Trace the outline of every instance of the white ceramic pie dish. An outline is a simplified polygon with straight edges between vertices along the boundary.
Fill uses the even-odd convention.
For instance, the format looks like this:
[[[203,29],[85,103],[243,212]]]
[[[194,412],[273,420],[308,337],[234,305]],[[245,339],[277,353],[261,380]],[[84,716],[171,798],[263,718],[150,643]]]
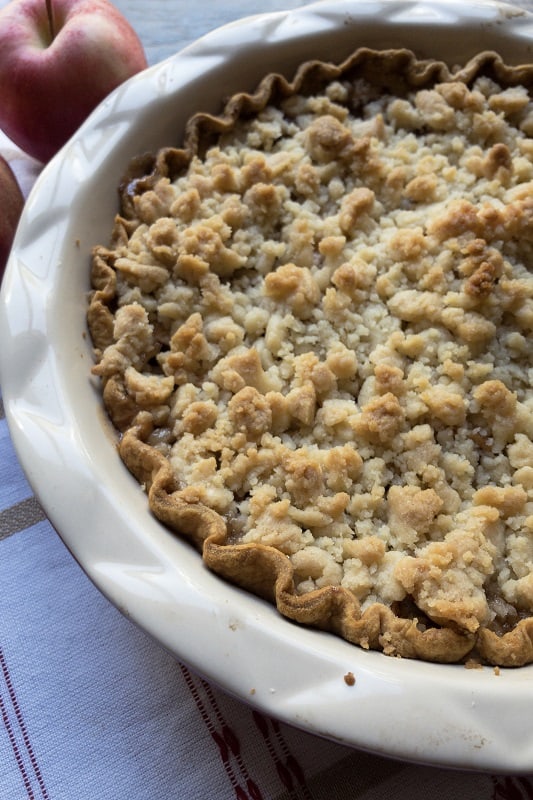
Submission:
[[[33,488],[63,541],[99,589],[123,612],[180,659],[236,696],[287,722],[329,738],[370,751],[417,762],[496,772],[519,773],[533,771],[533,738],[527,702],[533,683],[533,666],[514,670],[478,670],[393,659],[355,647],[331,635],[298,627],[280,617],[273,607],[210,574],[193,548],[164,529],[149,513],[146,496],[123,466],[115,450],[115,435],[102,409],[99,393],[89,376],[92,359],[85,319],[91,245],[107,241],[117,200],[116,187],[130,157],[162,145],[177,144],[187,118],[196,110],[218,111],[221,99],[238,90],[249,90],[270,70],[292,72],[294,66],[310,57],[340,59],[357,46],[385,47],[408,46],[420,55],[459,63],[483,49],[495,49],[512,64],[533,61],[533,17],[518,9],[482,0],[471,2],[413,2],[406,0],[324,0],[298,10],[248,18],[217,30],[172,57],[131,80],[106,100],[41,174],[27,202],[2,286],[0,309],[0,372],[4,403],[17,453]],[[356,685],[348,686],[343,677],[352,671]]]

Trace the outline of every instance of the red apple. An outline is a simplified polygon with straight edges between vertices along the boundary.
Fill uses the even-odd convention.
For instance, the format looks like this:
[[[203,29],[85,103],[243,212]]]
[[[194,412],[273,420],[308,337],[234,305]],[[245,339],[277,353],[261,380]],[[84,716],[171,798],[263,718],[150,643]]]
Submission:
[[[19,185],[11,168],[4,158],[0,155],[0,280],[2,276],[9,254],[16,229],[24,203],[24,199]]]
[[[106,0],[12,0],[0,12],[0,127],[23,151],[42,162],[48,161],[71,136],[94,108],[118,85],[147,66],[143,46],[130,24],[114,5]]]

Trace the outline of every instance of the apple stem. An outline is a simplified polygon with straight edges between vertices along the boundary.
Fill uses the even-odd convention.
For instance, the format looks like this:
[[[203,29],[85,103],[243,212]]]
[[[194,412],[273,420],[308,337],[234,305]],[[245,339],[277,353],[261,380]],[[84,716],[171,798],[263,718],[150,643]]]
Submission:
[[[55,37],[54,12],[53,11],[52,0],[46,0],[46,7],[49,26],[51,40],[53,41]]]

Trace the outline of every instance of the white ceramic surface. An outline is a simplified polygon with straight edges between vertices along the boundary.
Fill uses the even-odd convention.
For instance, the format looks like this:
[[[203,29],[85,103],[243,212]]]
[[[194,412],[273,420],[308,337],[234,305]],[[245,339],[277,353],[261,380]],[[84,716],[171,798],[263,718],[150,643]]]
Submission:
[[[272,607],[206,572],[197,553],[158,524],[149,514],[145,495],[119,461],[96,386],[90,382],[91,351],[85,325],[90,246],[108,239],[119,177],[131,156],[160,145],[178,143],[186,119],[194,110],[218,110],[220,98],[234,91],[251,89],[262,75],[274,69],[290,73],[297,63],[312,56],[338,60],[357,46],[409,46],[421,56],[461,62],[481,49],[497,49],[509,62],[533,62],[533,17],[518,9],[482,0],[463,2],[392,0],[325,0],[293,11],[249,18],[217,30],[166,61],[137,76],[110,96],[42,173],[26,205],[2,287],[0,307],[0,372],[5,409],[18,455],[35,492],[62,539],[97,586],[119,608],[178,657],[212,681],[268,713],[304,729],[367,750],[419,762],[498,772],[533,772],[533,733],[528,710],[533,684],[533,666],[515,670],[479,670],[398,660],[360,650],[329,634],[303,629],[279,617]],[[350,688],[343,677],[350,670],[357,680]]]

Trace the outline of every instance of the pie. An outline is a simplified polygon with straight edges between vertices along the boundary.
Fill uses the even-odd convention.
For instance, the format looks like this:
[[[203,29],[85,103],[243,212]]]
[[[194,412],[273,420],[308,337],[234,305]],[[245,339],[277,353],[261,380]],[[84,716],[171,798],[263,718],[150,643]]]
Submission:
[[[411,51],[359,49],[340,65],[316,61],[302,63],[292,80],[270,73],[253,93],[232,96],[218,116],[199,112],[189,120],[183,143],[134,159],[119,188],[120,210],[110,226],[110,242],[94,246],[88,322],[96,356],[93,371],[118,436],[120,457],[146,491],[151,512],[165,525],[193,543],[214,573],[270,601],[291,621],[336,633],[351,643],[395,656],[434,661],[520,666],[533,661],[533,275],[533,66],[508,67],[496,53],[481,53],[460,68],[417,58]]]

